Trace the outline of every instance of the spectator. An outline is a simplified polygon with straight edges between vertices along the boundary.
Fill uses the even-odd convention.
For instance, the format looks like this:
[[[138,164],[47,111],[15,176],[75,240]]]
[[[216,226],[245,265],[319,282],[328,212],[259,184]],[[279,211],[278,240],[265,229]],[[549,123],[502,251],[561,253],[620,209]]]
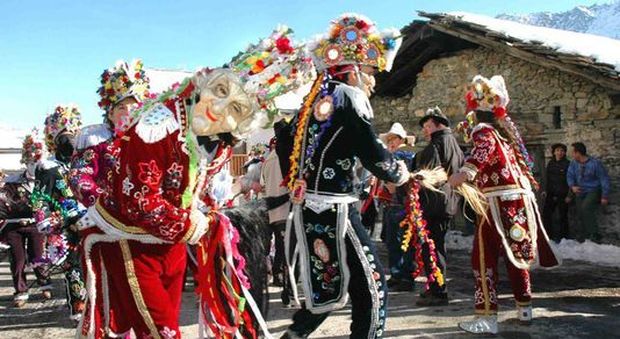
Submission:
[[[570,163],[566,158],[567,147],[563,144],[553,144],[552,149],[553,158],[549,162],[547,166],[546,173],[547,182],[545,191],[543,193],[545,200],[543,214],[544,226],[549,232],[551,238],[558,243],[562,238],[569,238],[568,223],[568,208],[567,197],[569,192],[569,188],[567,182],[567,171]],[[557,209],[559,213],[559,224],[554,226],[553,219],[553,215]]]
[[[462,167],[464,160],[464,155],[450,128],[450,121],[437,107],[428,110],[419,123],[423,130],[424,136],[430,142],[416,157],[416,169],[432,169],[440,166],[444,168],[449,176]],[[461,211],[460,204],[460,199],[447,184],[443,189],[443,194],[424,189],[420,191],[420,201],[430,237],[434,242],[438,260],[437,265],[445,277],[446,263],[445,236],[452,216]],[[421,298],[415,303],[419,306],[435,306],[448,304],[447,289],[446,284],[441,285],[437,282],[431,282],[428,290],[421,294]],[[424,261],[427,276],[431,274],[431,258],[428,244],[424,244],[422,256]]]
[[[404,231],[400,226],[400,222],[406,217],[405,202],[407,195],[407,187],[403,186],[397,187],[392,184],[385,184],[385,187],[390,194],[390,200],[385,202],[383,214],[383,227],[386,231],[386,244],[388,248],[388,261],[391,277],[387,282],[388,287],[398,291],[412,291],[414,286],[414,282],[412,274],[414,270],[413,263],[413,247],[403,254],[401,247]],[[414,157],[414,153],[404,149],[408,144],[413,144],[412,137],[408,136],[401,123],[394,123],[388,132],[379,136],[387,145],[388,149],[396,159],[404,161],[410,171],[413,171]]]
[[[568,185],[575,196],[577,219],[578,223],[577,232],[577,239],[581,241],[588,239],[595,241],[599,241],[600,237],[597,220],[597,213],[600,205],[605,206],[608,204],[608,199],[610,191],[610,182],[608,174],[601,161],[592,157],[587,154],[586,146],[580,142],[572,143],[572,153],[573,159],[570,164],[568,169],[567,180]]]

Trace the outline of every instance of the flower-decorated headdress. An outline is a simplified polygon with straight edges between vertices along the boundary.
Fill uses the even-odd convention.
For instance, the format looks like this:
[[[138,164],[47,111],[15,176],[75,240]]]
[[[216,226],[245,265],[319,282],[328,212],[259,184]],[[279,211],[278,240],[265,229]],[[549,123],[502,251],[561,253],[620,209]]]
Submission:
[[[43,158],[45,154],[44,143],[41,139],[38,130],[34,127],[31,132],[32,133],[27,134],[24,139],[22,144],[21,157],[20,162],[23,164],[35,163]]]
[[[143,69],[143,64],[141,60],[137,59],[132,62],[131,67],[124,61],[118,61],[114,67],[104,71],[101,76],[101,86],[97,92],[102,99],[98,102],[99,107],[108,112],[119,102],[128,97],[134,97],[137,101],[141,101],[145,98],[149,96],[149,80]]]
[[[480,75],[476,75],[471,82],[470,88],[466,95],[467,107],[466,114],[473,110],[477,110],[492,111],[497,118],[502,118],[506,116],[506,108],[510,100],[504,79],[501,75],[495,75],[490,80]]]
[[[44,128],[45,141],[47,148],[50,152],[54,152],[55,148],[55,139],[63,131],[74,133],[78,132],[82,124],[81,119],[81,115],[78,108],[75,104],[70,104],[66,106],[58,105],[53,112],[46,117],[45,122],[45,130]]]
[[[379,71],[390,71],[395,57],[402,41],[401,33],[396,29],[389,29],[381,32],[377,31],[375,24],[369,19],[361,15],[348,13],[342,15],[332,23],[328,33],[317,38],[309,47],[313,55],[315,65],[319,71],[335,66],[344,65],[366,65],[378,68]]]
[[[304,49],[293,44],[292,37],[293,30],[285,26],[278,26],[267,38],[260,40],[258,44],[252,45],[231,60],[228,65],[239,77],[247,94],[255,96],[260,110],[266,113],[271,123],[277,112],[273,99],[289,91],[295,90],[307,82],[311,81],[314,74],[314,69],[311,57],[306,54]]]

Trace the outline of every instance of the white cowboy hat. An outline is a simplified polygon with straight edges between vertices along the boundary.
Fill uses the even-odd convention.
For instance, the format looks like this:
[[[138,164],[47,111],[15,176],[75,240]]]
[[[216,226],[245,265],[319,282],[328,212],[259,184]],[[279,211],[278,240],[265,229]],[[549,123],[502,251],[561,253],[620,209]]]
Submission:
[[[406,143],[412,146],[415,142],[415,136],[411,135],[411,136],[407,134],[407,133],[403,127],[400,123],[397,122],[393,124],[392,125],[390,129],[387,133],[383,133],[379,135],[379,137],[383,142],[387,144],[387,140],[389,135],[395,135],[403,139],[406,139]]]

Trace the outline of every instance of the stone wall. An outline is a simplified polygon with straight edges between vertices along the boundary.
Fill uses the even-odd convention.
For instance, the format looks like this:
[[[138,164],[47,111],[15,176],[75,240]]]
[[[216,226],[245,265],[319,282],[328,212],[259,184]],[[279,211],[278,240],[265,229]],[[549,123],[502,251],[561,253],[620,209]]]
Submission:
[[[505,78],[511,101],[508,107],[509,112],[518,125],[531,152],[537,159],[537,176],[543,176],[542,166],[551,156],[550,145],[559,141],[568,145],[577,141],[584,142],[588,148],[588,153],[603,160],[612,180],[611,205],[606,208],[601,217],[601,230],[605,242],[620,244],[620,138],[620,105],[614,104],[604,88],[580,77],[520,60],[485,48],[466,50],[429,62],[417,76],[417,83],[411,93],[399,98],[375,97],[371,100],[375,111],[377,130],[382,132],[387,130],[392,122],[401,122],[407,130],[421,136],[418,121],[428,107],[438,106],[454,121],[462,121],[465,108],[464,96],[467,84],[477,73],[489,77],[498,73]]]

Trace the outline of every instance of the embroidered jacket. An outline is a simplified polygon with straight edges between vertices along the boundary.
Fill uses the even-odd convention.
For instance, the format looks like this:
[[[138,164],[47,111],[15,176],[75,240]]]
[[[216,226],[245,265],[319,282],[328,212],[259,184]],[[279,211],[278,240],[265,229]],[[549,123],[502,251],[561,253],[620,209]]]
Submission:
[[[522,172],[518,164],[513,150],[509,143],[491,126],[486,124],[478,124],[471,134],[474,146],[470,156],[460,170],[468,175],[470,180],[474,180],[486,197],[489,204],[487,215],[492,226],[499,234],[508,259],[517,267],[523,269],[527,269],[538,258],[542,267],[552,267],[559,264],[559,260],[554,254],[541,221],[535,197],[532,191],[529,180]]]
[[[107,192],[102,194],[94,207],[96,218],[102,218],[105,223],[126,234],[141,235],[150,235],[167,242],[185,242],[191,239],[198,225],[201,230],[197,236],[202,234],[206,228],[207,218],[199,212],[196,203],[205,196],[194,192],[204,191],[208,172],[205,157],[198,154],[191,156],[192,151],[199,153],[195,139],[192,146],[187,145],[189,137],[184,134],[188,127],[180,128],[187,120],[181,116],[182,104],[177,100],[168,100],[165,104],[157,103],[142,114],[136,124],[132,127],[117,141],[119,150],[116,158],[110,159],[113,170],[110,176],[106,178]]]
[[[323,192],[343,194],[349,194],[353,193],[354,172],[356,157],[360,159],[364,167],[380,179],[400,184],[404,183],[408,178],[404,170],[405,164],[399,164],[378,137],[370,121],[372,116],[355,98],[365,95],[357,88],[338,82],[330,82],[330,93],[334,98],[335,108],[328,120],[321,122],[311,115],[308,125],[303,156],[305,160],[300,166],[304,174],[308,192]],[[279,156],[288,158],[287,154]]]
[[[113,168],[114,160],[118,155],[119,148],[114,145],[111,132],[105,124],[84,127],[77,141],[76,152],[72,159],[69,180],[72,189],[76,197],[84,206],[88,207],[94,205],[99,195],[105,191],[105,187],[106,179],[113,175]]]

